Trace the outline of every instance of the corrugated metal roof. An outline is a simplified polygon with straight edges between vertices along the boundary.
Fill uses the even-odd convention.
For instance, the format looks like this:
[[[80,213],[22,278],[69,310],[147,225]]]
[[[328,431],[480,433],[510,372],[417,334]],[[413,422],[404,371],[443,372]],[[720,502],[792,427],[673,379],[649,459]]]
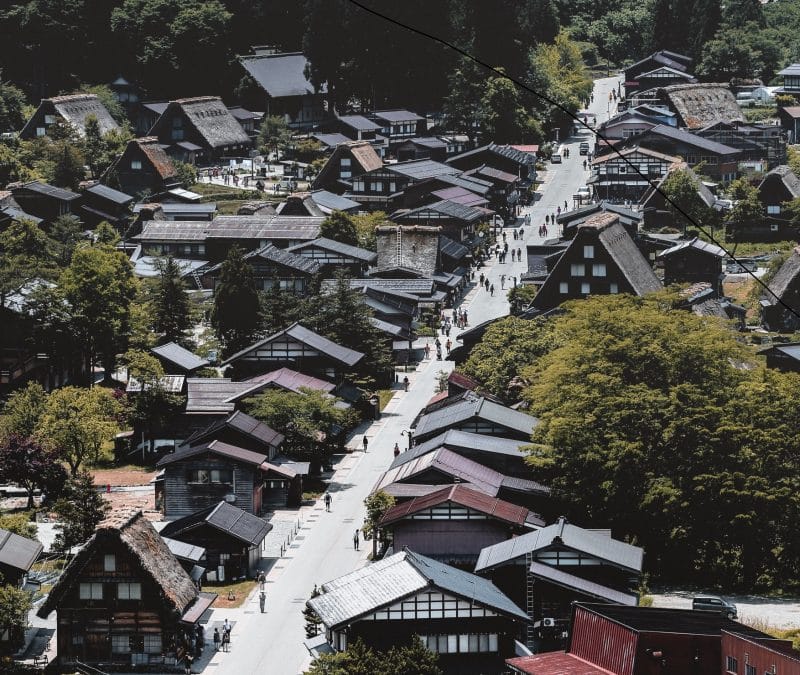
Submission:
[[[556,567],[538,562],[533,562],[529,569],[531,575],[537,578],[544,579],[556,585],[572,590],[576,590],[583,594],[597,599],[628,606],[635,606],[639,603],[636,595],[621,592],[568,573]]]
[[[170,551],[177,557],[196,562],[201,560],[206,553],[206,549],[200,546],[183,542],[168,537],[162,536],[163,541],[166,543]]]
[[[18,188],[13,188],[12,193],[20,189],[25,189],[63,201],[71,201],[79,198],[80,195],[71,191],[38,181],[31,181]]]
[[[85,191],[98,196],[102,198],[113,202],[117,204],[124,205],[133,202],[134,198],[127,194],[98,183],[86,189]]]
[[[354,129],[361,131],[376,131],[381,129],[381,126],[361,115],[346,115],[336,118],[342,123]]]
[[[208,361],[198,356],[189,350],[174,342],[170,342],[159,346],[151,348],[151,352],[189,372],[209,365]]]
[[[455,186],[448,188],[444,188],[430,193],[441,200],[446,200],[463,204],[470,206],[484,206],[488,204],[488,200],[480,196],[473,191],[460,186]]]
[[[590,663],[575,655],[562,652],[551,652],[542,654],[506,659],[506,663],[514,673],[521,673],[527,675],[617,675],[613,672]]]
[[[251,385],[246,382],[234,382],[229,378],[187,378],[187,401],[185,409],[187,413],[220,413],[233,412],[235,405],[227,401],[237,394],[247,390]]]
[[[170,522],[161,531],[162,537],[166,537],[180,540],[192,530],[202,525],[206,524],[239,540],[249,545],[258,545],[273,527],[270,523],[223,500],[217,504],[184,517]]]
[[[230,397],[226,402],[234,402],[255,394],[272,385],[298,393],[304,388],[312,389],[329,393],[335,389],[335,385],[325,380],[318,378],[287,368],[283,368],[261,375],[256,376],[245,380],[251,387]]]
[[[475,575],[452,567],[406,550],[369,565],[324,584],[322,594],[308,601],[327,627],[336,627],[346,622],[350,622],[406,597],[427,589],[435,588],[527,622],[528,616],[492,583]]]
[[[643,556],[643,549],[612,538],[600,532],[584,529],[568,523],[561,518],[558,522],[530,533],[484,548],[481,552],[475,568],[476,572],[503,565],[529,553],[535,553],[553,546],[562,546],[582,552],[619,567],[641,573]]]
[[[377,258],[377,253],[372,251],[333,240],[323,237],[292,246],[288,250],[293,252],[300,251],[313,247],[316,247],[369,263],[374,263]]]
[[[463,423],[473,418],[479,418],[521,433],[530,434],[538,424],[538,419],[534,417],[488,400],[483,397],[471,395],[460,401],[425,414],[420,417],[414,432],[417,437],[427,436],[438,433],[452,427]]]
[[[390,122],[406,122],[423,120],[424,118],[413,112],[402,109],[392,110],[374,111],[373,116],[383,121]]]
[[[456,175],[462,173],[459,169],[433,160],[423,159],[387,165],[385,168],[390,171],[417,181],[429,178],[438,177],[444,175]]]
[[[681,242],[667,249],[660,252],[657,257],[664,257],[685,249],[692,248],[722,258],[726,255],[725,251],[720,247],[705,241],[699,239],[699,236],[692,239]]]
[[[458,484],[445,487],[436,492],[393,506],[386,511],[380,521],[380,526],[385,527],[405,519],[410,515],[421,512],[447,502],[451,502],[485,514],[497,520],[520,526],[543,526],[544,522],[535,514],[525,508],[466,487]]]
[[[467,222],[477,222],[485,219],[484,212],[465,204],[454,201],[443,200],[437,202],[413,209],[405,211],[399,211],[392,214],[391,218],[393,221],[400,222],[410,221],[415,222],[426,222],[431,219],[431,212]]]
[[[335,147],[342,144],[350,142],[352,139],[340,133],[313,133],[312,137],[324,145],[331,147]]]
[[[305,72],[308,62],[305,56],[299,52],[278,54],[263,54],[239,57],[239,61],[251,76],[267,93],[272,98],[301,96],[315,93],[314,85],[307,79]],[[326,93],[327,89],[323,82],[318,93]]]
[[[4,529],[0,529],[0,564],[6,565],[22,571],[27,572],[43,550],[43,545],[38,541],[21,536]]]
[[[437,436],[414,446],[397,457],[390,466],[391,469],[413,460],[420,456],[431,452],[441,447],[446,447],[452,449],[471,449],[486,452],[519,457],[523,456],[522,449],[526,444],[518,440],[490,436],[457,430],[449,430]]]
[[[214,440],[208,443],[190,447],[185,445],[180,447],[176,452],[166,455],[158,461],[157,466],[164,466],[196,456],[207,453],[219,455],[237,461],[258,466],[268,459],[266,454],[251,451],[218,440]]]
[[[331,192],[324,190],[315,190],[311,192],[311,197],[315,203],[319,205],[324,210],[334,210],[347,211],[355,209],[360,209],[360,204],[357,202]]]

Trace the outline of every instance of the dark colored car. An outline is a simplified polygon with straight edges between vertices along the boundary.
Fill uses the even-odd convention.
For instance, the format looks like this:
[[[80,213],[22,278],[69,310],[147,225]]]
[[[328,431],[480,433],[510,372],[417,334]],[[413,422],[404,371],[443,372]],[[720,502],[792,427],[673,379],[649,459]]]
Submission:
[[[729,619],[736,619],[738,614],[736,605],[716,596],[698,596],[693,599],[692,604],[692,609],[696,611],[700,611],[717,613]]]
[[[582,155],[586,155],[590,152],[590,147],[588,142],[581,142],[579,146],[579,154]]]

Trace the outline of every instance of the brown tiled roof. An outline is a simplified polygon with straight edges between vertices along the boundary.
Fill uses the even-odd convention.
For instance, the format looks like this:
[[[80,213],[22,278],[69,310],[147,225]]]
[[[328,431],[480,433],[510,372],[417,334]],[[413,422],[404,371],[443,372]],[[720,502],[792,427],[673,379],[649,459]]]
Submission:
[[[117,541],[127,549],[163,594],[164,602],[181,615],[194,602],[198,594],[196,587],[150,522],[144,518],[141,511],[122,510],[113,512],[99,524],[93,535],[69,564],[37,613],[39,617],[46,618],[52,611],[57,609],[60,601],[68,591],[74,587],[83,568],[95,556],[108,549],[110,543]]]
[[[248,450],[217,440],[191,447],[183,446],[175,452],[164,456],[156,465],[160,467],[192,457],[206,453],[216,454],[222,456],[244,463],[259,466],[268,459],[266,454]]]
[[[426,510],[446,502],[452,502],[473,510],[486,514],[495,519],[521,526],[536,520],[541,527],[545,524],[538,516],[525,508],[460,485],[452,485],[433,493],[394,506],[387,510],[380,522],[380,526],[386,526],[404,519],[410,515]]]
[[[165,180],[177,176],[177,172],[173,163],[159,143],[157,137],[144,137],[135,139],[129,143],[137,144],[141,150],[147,157],[161,178]]]

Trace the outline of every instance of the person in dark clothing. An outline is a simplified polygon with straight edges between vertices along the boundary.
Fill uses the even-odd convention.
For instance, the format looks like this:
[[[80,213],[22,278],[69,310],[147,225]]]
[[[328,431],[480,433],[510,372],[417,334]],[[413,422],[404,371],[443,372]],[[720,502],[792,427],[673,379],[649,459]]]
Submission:
[[[219,631],[220,630],[216,627],[215,626],[213,636],[213,640],[215,651],[219,651],[220,646],[221,638]]]
[[[365,453],[367,452],[368,448],[368,440],[366,435],[364,435],[363,440],[363,449]],[[429,349],[427,344],[425,349]]]
[[[360,530],[356,529],[353,538],[354,550],[358,551],[359,549],[360,542],[359,531]]]
[[[331,503],[332,499],[330,494],[326,492],[324,499],[325,506],[327,511],[329,512],[330,510]]]
[[[266,612],[265,611],[266,595],[264,591],[262,590],[259,595],[259,599],[260,611],[262,613]]]

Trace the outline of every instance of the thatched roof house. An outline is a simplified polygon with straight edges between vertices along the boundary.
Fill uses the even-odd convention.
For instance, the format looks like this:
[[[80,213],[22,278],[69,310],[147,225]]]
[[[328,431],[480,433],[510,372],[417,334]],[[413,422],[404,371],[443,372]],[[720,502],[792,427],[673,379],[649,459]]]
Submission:
[[[744,116],[729,85],[720,83],[703,83],[668,86],[658,90],[658,98],[678,115],[678,126],[697,130],[717,121],[745,121]]]
[[[20,132],[20,138],[27,139],[46,135],[49,128],[60,119],[74,127],[80,136],[84,136],[87,119],[92,115],[97,119],[101,133],[104,134],[112,130],[119,129],[119,126],[96,94],[73,94],[45,99],[41,100],[39,107]]]
[[[130,140],[122,155],[113,163],[102,177],[102,183],[117,187],[127,194],[136,195],[157,195],[179,184],[176,167],[155,136],[150,136]]]
[[[760,302],[762,324],[770,331],[789,332],[800,328],[800,320],[795,312],[800,305],[800,247],[795,247],[791,255],[780,267],[768,285],[769,292],[765,291]],[[793,312],[790,308],[796,308]]]
[[[225,156],[239,156],[247,154],[252,143],[250,138],[219,97],[205,96],[171,101],[149,133],[158,137],[160,143],[166,145],[171,155],[184,157],[189,155],[195,159],[208,160]]]

